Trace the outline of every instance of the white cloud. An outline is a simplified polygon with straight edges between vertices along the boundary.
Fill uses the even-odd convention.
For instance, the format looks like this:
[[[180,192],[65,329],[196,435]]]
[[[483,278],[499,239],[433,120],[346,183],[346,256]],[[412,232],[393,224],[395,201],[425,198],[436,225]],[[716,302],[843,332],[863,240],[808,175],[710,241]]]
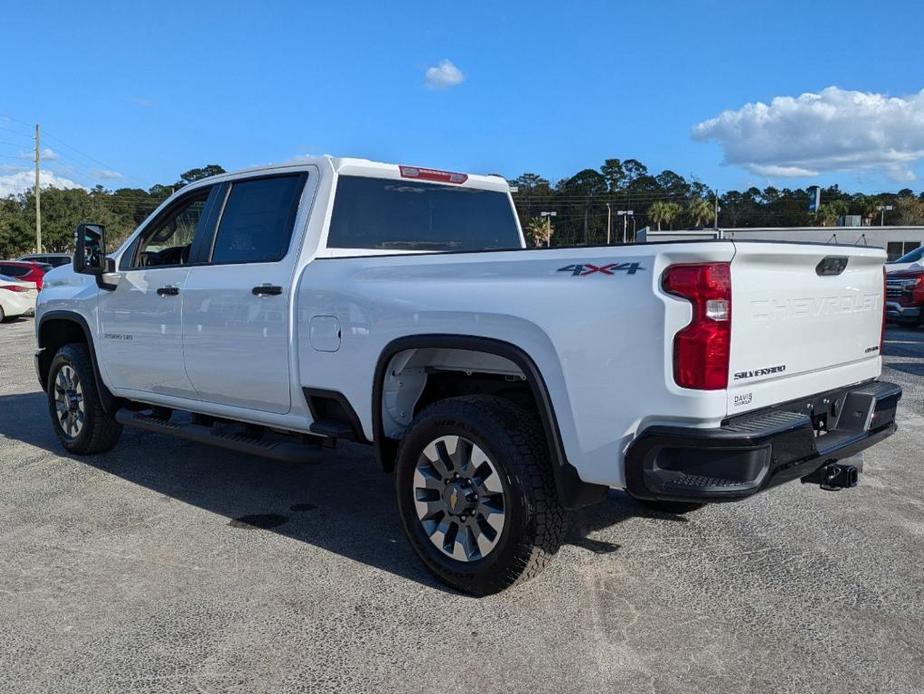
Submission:
[[[762,102],[749,103],[737,110],[728,110],[693,127],[693,139],[718,142],[723,149],[725,163],[743,167],[764,177],[814,176],[826,171],[880,169],[895,181],[910,181],[916,177],[910,166],[924,157],[924,90],[905,98],[891,97],[882,94],[845,90],[832,86],[817,93],[806,93],[796,97],[774,97],[769,105]]]
[[[50,148],[44,148],[41,152],[41,157],[42,161],[56,161],[60,159],[60,155],[55,151]],[[21,152],[20,151],[19,158],[25,160],[34,161],[35,153],[34,155],[34,150]]]
[[[106,169],[97,169],[95,168],[88,171],[93,178],[101,180],[116,180],[122,178],[122,174],[117,171]]]
[[[448,59],[444,59],[435,66],[431,66],[426,69],[425,76],[425,82],[426,86],[432,89],[443,89],[459,85],[464,81],[465,77],[461,70]]]
[[[144,108],[148,108],[153,106],[153,101],[149,99],[141,97],[129,97],[128,100],[135,105]]]
[[[34,186],[34,170],[23,170],[5,175],[0,175],[0,198],[16,195],[31,190]],[[54,187],[62,189],[85,188],[71,179],[60,176],[51,171],[43,170],[40,174],[40,184],[42,188]]]

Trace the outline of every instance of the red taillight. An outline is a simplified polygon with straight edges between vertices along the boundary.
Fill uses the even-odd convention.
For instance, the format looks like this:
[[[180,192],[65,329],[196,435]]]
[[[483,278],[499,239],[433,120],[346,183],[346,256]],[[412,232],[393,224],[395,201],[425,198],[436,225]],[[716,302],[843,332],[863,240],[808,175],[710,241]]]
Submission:
[[[401,176],[405,178],[409,178],[447,183],[462,184],[467,180],[468,174],[444,171],[418,167],[406,166],[401,165],[399,168]]]
[[[665,291],[688,300],[692,305],[692,321],[676,334],[674,340],[674,376],[676,384],[685,388],[708,390],[726,389],[728,382],[731,328],[731,283],[729,263],[710,263],[712,264],[678,265],[667,268],[662,277],[662,286]]]
[[[24,287],[17,285],[0,285],[0,289],[3,289],[14,292],[19,293],[28,291],[28,289]]]

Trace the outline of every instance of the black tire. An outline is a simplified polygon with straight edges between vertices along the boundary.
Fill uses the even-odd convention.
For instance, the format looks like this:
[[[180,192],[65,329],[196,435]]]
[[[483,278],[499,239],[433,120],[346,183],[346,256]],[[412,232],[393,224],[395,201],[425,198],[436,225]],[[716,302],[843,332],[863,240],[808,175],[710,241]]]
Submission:
[[[397,503],[404,531],[412,546],[429,570],[440,580],[461,591],[480,596],[492,594],[538,575],[559,549],[566,530],[566,514],[559,502],[543,429],[533,414],[505,399],[486,396],[468,396],[447,399],[432,404],[416,417],[399,448],[396,465]],[[461,561],[444,554],[431,540],[416,509],[415,472],[427,446],[441,436],[459,436],[479,447],[489,459],[503,487],[504,523],[493,547],[483,557]]]
[[[1,305],[0,307],[0,323],[5,322],[7,318],[3,309]]]
[[[66,450],[76,454],[93,454],[108,451],[116,445],[122,433],[122,426],[112,417],[104,411],[97,388],[92,362],[86,344],[69,344],[60,348],[55,355],[50,366],[47,382],[47,392],[49,411],[55,433]],[[81,391],[83,407],[82,413],[83,417],[79,430],[73,428],[66,431],[59,414],[58,390],[59,376],[64,368],[70,369],[66,373],[75,375]]]
[[[706,504],[702,503],[661,500],[649,500],[636,498],[637,502],[656,512],[677,515],[682,515],[702,509]]]

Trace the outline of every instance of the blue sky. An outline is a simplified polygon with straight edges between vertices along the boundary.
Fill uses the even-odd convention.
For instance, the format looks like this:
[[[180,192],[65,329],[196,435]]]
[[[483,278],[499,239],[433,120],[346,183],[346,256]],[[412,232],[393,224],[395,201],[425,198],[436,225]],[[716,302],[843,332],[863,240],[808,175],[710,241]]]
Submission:
[[[771,183],[781,186],[836,182],[848,190],[921,189],[924,118],[924,41],[924,2],[837,2],[727,1],[695,2],[421,2],[317,3],[264,1],[247,3],[8,3],[3,12],[2,53],[6,65],[0,106],[0,122],[0,175],[12,175],[29,163],[16,158],[30,146],[25,123],[42,122],[56,175],[87,185],[134,186],[173,181],[180,171],[214,161],[230,169],[290,158],[304,153],[350,155],[466,171],[502,173],[510,178],[529,170],[555,180],[612,157],[640,159],[656,172],[666,167],[724,190]],[[806,102],[781,103],[779,117],[767,132],[759,114],[739,112],[704,128],[696,140],[691,129],[724,111],[834,86],[841,88],[819,104],[840,114],[827,122]],[[457,83],[435,88],[425,83],[428,67]],[[859,104],[851,92],[864,92],[871,100]]]

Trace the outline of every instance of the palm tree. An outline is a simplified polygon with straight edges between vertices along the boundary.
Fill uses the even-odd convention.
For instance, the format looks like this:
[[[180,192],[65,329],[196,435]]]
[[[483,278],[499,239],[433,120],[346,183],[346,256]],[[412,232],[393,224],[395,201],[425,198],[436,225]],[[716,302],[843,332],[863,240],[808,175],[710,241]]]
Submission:
[[[550,218],[533,217],[528,221],[526,231],[528,236],[537,247],[549,246],[551,237],[554,232],[554,227],[552,227]]]
[[[829,226],[834,225],[839,217],[846,214],[848,210],[847,204],[841,200],[834,200],[827,203],[823,203],[813,214],[815,222],[820,226]]]
[[[872,225],[872,220],[878,213],[881,203],[880,199],[874,196],[868,196],[861,194],[854,197],[853,204],[859,209],[862,219],[866,225]]]
[[[675,220],[682,211],[681,206],[675,202],[657,201],[650,206],[648,214],[652,222],[656,223],[658,231],[660,231],[662,223],[670,225],[671,229]]]
[[[649,206],[648,214],[649,218],[657,225],[657,230],[661,232],[661,223],[667,221],[667,207],[668,203],[663,201],[656,201]]]
[[[668,202],[666,205],[666,216],[665,221],[669,226],[672,231],[673,229],[673,224],[683,211],[681,205],[675,202]]]
[[[714,210],[712,205],[706,200],[698,196],[691,199],[688,204],[687,213],[692,221],[692,227],[701,227],[710,222],[714,219]]]

